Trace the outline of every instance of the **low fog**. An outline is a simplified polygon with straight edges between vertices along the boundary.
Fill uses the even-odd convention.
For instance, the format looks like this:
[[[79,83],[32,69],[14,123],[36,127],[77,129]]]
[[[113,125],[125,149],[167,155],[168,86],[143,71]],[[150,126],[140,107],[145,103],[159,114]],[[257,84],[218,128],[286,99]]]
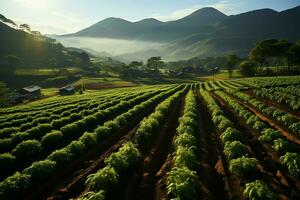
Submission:
[[[91,52],[91,53],[100,55],[104,55],[104,53],[108,53],[112,56],[116,56],[135,52],[158,48],[164,44],[162,43],[149,42],[141,41],[134,41],[117,39],[105,38],[101,38],[79,37],[51,37],[55,39],[62,44],[67,47],[72,47],[81,48]]]

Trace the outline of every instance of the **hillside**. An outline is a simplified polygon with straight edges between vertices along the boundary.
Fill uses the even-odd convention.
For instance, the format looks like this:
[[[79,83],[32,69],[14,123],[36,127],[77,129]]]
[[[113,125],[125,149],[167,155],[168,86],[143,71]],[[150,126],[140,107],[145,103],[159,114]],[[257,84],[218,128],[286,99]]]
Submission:
[[[51,65],[50,60],[56,59],[56,66],[65,66],[73,64],[79,59],[79,55],[67,49],[61,44],[57,42],[53,39],[51,39],[42,35],[37,31],[32,31],[29,29],[25,29],[21,26],[17,26],[12,20],[8,19],[2,15],[0,15],[0,63],[5,64],[5,57],[8,55],[14,55],[20,58],[22,67],[30,66],[43,67]]]
[[[291,9],[279,12],[269,9],[264,9],[256,10],[236,15],[232,15],[228,16],[213,8],[203,8],[181,19],[175,21],[163,22],[153,19],[145,19],[138,22],[130,22],[123,19],[115,18],[109,18],[101,21],[85,29],[73,34],[64,35],[63,37],[85,37],[104,38],[123,39],[137,41],[164,42],[164,46],[154,49],[150,49],[119,55],[117,57],[129,60],[136,59],[144,59],[150,56],[159,55],[168,60],[184,59],[195,56],[213,56],[222,54],[235,53],[241,56],[245,56],[248,51],[254,45],[256,41],[271,38],[283,38],[294,41],[300,38],[300,28],[298,25],[300,17],[300,6]]]

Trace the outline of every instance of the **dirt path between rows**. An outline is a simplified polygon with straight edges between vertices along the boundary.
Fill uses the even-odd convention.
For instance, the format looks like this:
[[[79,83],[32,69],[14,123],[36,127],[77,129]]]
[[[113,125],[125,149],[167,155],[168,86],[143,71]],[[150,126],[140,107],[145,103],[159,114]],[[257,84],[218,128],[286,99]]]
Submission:
[[[154,141],[152,146],[148,152],[144,157],[144,161],[143,163],[142,170],[139,175],[135,179],[136,183],[135,184],[136,187],[131,186],[126,192],[123,199],[126,200],[136,199],[137,200],[141,199],[146,200],[151,200],[156,198],[156,184],[162,172],[160,171],[163,166],[168,159],[170,152],[173,152],[172,147],[172,141],[176,132],[176,129],[178,125],[178,121],[179,117],[182,113],[184,105],[185,94],[175,103],[172,110],[168,116],[161,130],[157,133],[157,137]]]
[[[239,99],[233,95],[230,94],[226,92],[225,93],[235,100],[240,104],[247,108],[248,109],[256,115],[263,121],[266,122],[272,127],[276,129],[284,136],[289,140],[294,143],[298,145],[300,145],[300,139],[292,134],[284,128],[277,123],[272,120],[271,120],[262,113],[256,109],[244,102]]]
[[[258,179],[263,179],[267,182],[271,184],[275,190],[280,194],[282,199],[289,199],[300,198],[300,194],[299,189],[300,184],[299,181],[287,174],[287,170],[284,169],[280,162],[276,152],[270,147],[258,141],[259,135],[256,130],[248,126],[240,117],[236,115],[234,110],[229,107],[220,97],[213,93],[214,98],[221,103],[226,115],[235,125],[235,127],[247,136],[247,140],[252,152],[262,165],[263,167],[261,177],[258,177]]]
[[[200,181],[200,191],[201,199],[211,200],[228,199],[228,195],[226,190],[224,181],[222,179],[222,175],[217,172],[215,168],[217,163],[223,163],[221,158],[222,152],[220,152],[220,148],[218,146],[218,136],[214,132],[212,123],[210,119],[209,113],[207,111],[199,91],[199,89],[197,89],[196,93],[198,113],[198,126],[197,130],[198,148],[197,156],[200,164],[199,169],[197,170]]]

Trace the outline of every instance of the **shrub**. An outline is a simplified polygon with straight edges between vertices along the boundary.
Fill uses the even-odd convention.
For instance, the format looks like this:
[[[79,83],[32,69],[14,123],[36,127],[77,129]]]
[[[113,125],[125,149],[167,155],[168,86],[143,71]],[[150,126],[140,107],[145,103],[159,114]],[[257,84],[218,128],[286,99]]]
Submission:
[[[292,175],[297,176],[299,177],[300,173],[300,157],[298,153],[293,153],[287,152],[285,155],[280,157],[280,161],[284,164]]]
[[[198,183],[199,185],[198,178],[196,172],[191,170],[186,167],[181,168],[175,167],[171,169],[171,171],[167,173],[167,193],[171,198],[171,199],[175,198],[180,199],[185,199],[190,200],[194,199],[197,193]]]
[[[87,178],[87,179],[85,183],[91,190],[100,190],[102,189],[106,191],[110,189],[116,184],[118,183],[118,182],[119,175],[118,174],[113,167],[107,166],[105,167],[94,174],[90,174]]]
[[[275,140],[282,137],[282,135],[277,131],[273,129],[269,128],[265,129],[260,133],[263,135],[259,136],[258,140],[262,142],[273,143],[273,140]]]
[[[260,121],[256,121],[253,126],[253,128],[254,128],[259,131],[262,131],[265,127],[266,129],[266,127],[265,123],[264,123]]]
[[[86,132],[80,137],[79,141],[80,141],[84,144],[87,149],[90,148],[96,144],[97,144],[97,135],[92,133]]]
[[[226,142],[224,148],[224,152],[226,156],[230,159],[238,158],[247,155],[249,152],[247,146],[238,141],[234,141],[232,142]]]
[[[223,131],[224,131],[228,128],[233,126],[232,122],[227,119],[228,120],[223,120],[218,124],[218,128]]]
[[[234,128],[230,127],[228,127],[221,135],[221,139],[223,142],[224,143],[228,141],[243,141],[244,139],[243,134],[242,136],[241,132]]]
[[[57,150],[51,153],[47,158],[47,159],[57,162],[57,165],[61,166],[62,165],[66,163],[71,160],[73,155],[72,154],[67,148],[62,148],[64,149]]]
[[[59,144],[63,139],[63,134],[59,131],[53,131],[43,136],[41,141],[43,146],[47,148],[51,148],[57,146],[57,144]]]
[[[79,141],[73,141],[66,147],[69,152],[74,156],[81,155],[86,151],[85,144],[83,142]]]
[[[9,170],[14,167],[16,158],[14,157],[16,156],[14,156],[9,153],[2,153],[4,154],[0,154],[0,171],[5,171]]]
[[[277,199],[277,196],[271,191],[267,185],[267,184],[260,180],[256,180],[255,182],[251,182],[246,184],[246,187],[243,193],[245,197],[250,199],[251,200],[272,200]]]
[[[182,134],[177,136],[175,140],[176,147],[177,146],[181,146],[185,147],[196,146],[197,144],[197,138],[196,140],[195,136],[185,133]]]
[[[141,157],[140,153],[133,143],[129,142],[127,142],[117,151],[119,152],[112,153],[109,157],[105,159],[105,163],[110,166],[114,168],[118,172],[123,172],[127,170],[128,170],[129,166],[136,164],[140,159]]]
[[[290,129],[299,136],[300,136],[300,122],[295,122],[297,123],[293,123],[293,124],[289,126],[289,130]]]
[[[174,158],[174,165],[177,167],[182,167],[184,166],[190,168],[188,169],[192,169],[195,168],[197,164],[197,160],[196,155],[194,151],[195,147],[181,147],[181,146],[177,148],[175,157]]]
[[[77,200],[105,200],[105,191],[103,190],[101,190],[97,192],[93,192],[93,191],[85,193],[83,197]]]
[[[257,172],[257,167],[258,163],[257,159],[253,158],[249,158],[242,156],[242,157],[235,159],[230,160],[230,165],[229,169],[231,172],[241,176],[250,177],[251,175],[255,175]]]
[[[287,141],[280,138],[276,140],[274,140],[274,143],[273,148],[278,152],[281,154],[285,154],[287,152],[294,152],[295,150],[295,146],[291,143]]]
[[[21,174],[18,172],[15,173],[15,174],[7,178],[3,181],[0,184],[0,199],[18,199],[22,198],[21,195],[29,188],[31,183],[30,180],[30,175],[25,174]]]
[[[26,160],[30,157],[36,156],[37,154],[41,152],[42,148],[42,146],[40,142],[36,140],[26,140],[28,141],[24,141],[17,145],[12,151],[12,153],[17,159]]]
[[[47,178],[55,171],[56,167],[56,162],[49,160],[41,160],[43,161],[35,162],[29,167],[23,170],[23,173],[31,175],[32,180],[38,182],[44,181]]]

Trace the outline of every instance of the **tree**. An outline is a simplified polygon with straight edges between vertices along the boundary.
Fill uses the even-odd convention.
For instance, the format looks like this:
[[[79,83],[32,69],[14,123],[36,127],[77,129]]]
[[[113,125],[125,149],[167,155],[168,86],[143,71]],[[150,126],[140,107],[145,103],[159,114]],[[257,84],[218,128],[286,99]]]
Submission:
[[[56,58],[52,58],[49,60],[49,64],[52,69],[53,73],[58,65],[58,62]]]
[[[90,58],[88,54],[84,52],[81,52],[79,55],[82,62],[83,67],[85,67],[89,65],[90,63]]]
[[[229,76],[231,79],[232,75],[232,71],[237,65],[238,64],[240,59],[235,55],[233,54],[229,55],[228,54],[226,61],[226,67],[229,73]]]
[[[152,57],[148,59],[147,62],[147,69],[151,71],[153,74],[153,72],[156,73],[158,72],[158,68],[163,66],[164,64],[164,63],[161,59],[161,57]]]
[[[15,70],[19,65],[21,61],[19,57],[13,55],[9,55],[5,57],[5,61],[8,68],[7,71],[11,74],[13,75],[15,71]]]
[[[31,29],[29,25],[27,24],[22,24],[18,27],[29,32],[31,32]]]
[[[239,68],[240,67],[241,74],[244,76],[254,76],[255,74],[255,64],[249,61],[244,61],[240,64]]]

